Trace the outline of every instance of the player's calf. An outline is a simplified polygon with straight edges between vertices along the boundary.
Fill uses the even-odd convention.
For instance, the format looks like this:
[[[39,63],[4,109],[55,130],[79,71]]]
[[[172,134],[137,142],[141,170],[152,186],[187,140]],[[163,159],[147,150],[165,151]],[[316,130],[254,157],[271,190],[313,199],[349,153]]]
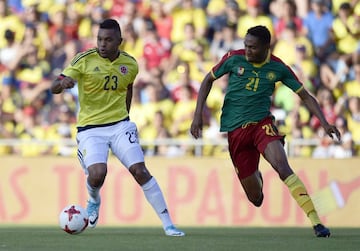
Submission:
[[[263,186],[263,179],[261,173],[262,172],[256,171],[254,174],[240,181],[243,187],[248,199],[254,206],[259,207],[262,205],[264,197],[262,190]]]

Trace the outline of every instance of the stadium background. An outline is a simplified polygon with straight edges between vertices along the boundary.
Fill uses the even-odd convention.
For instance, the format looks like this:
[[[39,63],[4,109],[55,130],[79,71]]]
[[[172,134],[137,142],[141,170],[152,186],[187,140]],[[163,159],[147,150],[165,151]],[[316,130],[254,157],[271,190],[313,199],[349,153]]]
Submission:
[[[77,94],[75,89],[54,97],[47,92],[51,81],[77,52],[95,46],[94,36],[99,19],[114,17],[120,22],[125,39],[122,48],[138,59],[140,70],[136,83],[131,117],[138,125],[149,167],[157,177],[165,192],[176,221],[179,225],[283,225],[300,226],[309,224],[287,195],[267,165],[262,165],[267,184],[265,188],[266,197],[264,207],[258,210],[250,206],[234,177],[228,156],[223,134],[218,133],[218,120],[226,78],[217,81],[208,100],[204,136],[204,142],[192,140],[188,133],[198,87],[205,72],[232,46],[236,49],[243,47],[243,33],[247,25],[264,24],[273,32],[272,51],[291,66],[310,91],[316,96],[330,121],[337,124],[343,133],[343,145],[332,142],[322,131],[318,123],[299,102],[298,98],[279,86],[274,96],[272,110],[278,121],[279,130],[287,134],[287,149],[293,165],[313,193],[325,190],[328,206],[335,209],[324,216],[327,224],[338,226],[358,226],[356,219],[350,217],[359,209],[359,193],[356,181],[348,192],[343,208],[338,208],[331,199],[330,184],[332,180],[348,183],[360,176],[358,155],[360,138],[360,72],[358,40],[352,38],[359,35],[360,1],[340,0],[331,1],[325,0],[297,1],[275,0],[271,1],[241,0],[237,1],[197,0],[172,1],[120,0],[91,1],[31,0],[22,1],[0,0],[0,73],[1,85],[0,154],[1,158],[0,179],[0,221],[4,224],[53,224],[61,207],[69,201],[83,204],[86,200],[81,171],[76,159],[75,136],[75,120],[77,109]],[[111,159],[111,171],[105,193],[103,225],[157,225],[159,220],[146,209],[143,196],[135,185],[118,163]],[[327,27],[334,38],[334,52],[326,58],[321,57],[310,37],[304,34],[305,21],[319,2],[333,20]],[[339,21],[340,11],[347,10],[350,3],[351,10],[344,19],[351,31]],[[230,39],[229,48],[224,48],[225,38]],[[297,8],[295,14],[290,14],[294,2]],[[344,42],[351,51],[344,51]]]

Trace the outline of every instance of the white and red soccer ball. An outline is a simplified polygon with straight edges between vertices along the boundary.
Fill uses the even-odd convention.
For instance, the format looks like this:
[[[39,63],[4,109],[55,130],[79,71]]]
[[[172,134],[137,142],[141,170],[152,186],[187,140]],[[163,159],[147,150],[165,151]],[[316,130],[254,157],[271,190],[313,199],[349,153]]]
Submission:
[[[72,204],[63,208],[59,215],[59,224],[61,228],[62,229],[66,232],[70,234],[78,234],[84,231],[88,225],[88,220],[89,222],[87,211],[82,207],[78,205]]]

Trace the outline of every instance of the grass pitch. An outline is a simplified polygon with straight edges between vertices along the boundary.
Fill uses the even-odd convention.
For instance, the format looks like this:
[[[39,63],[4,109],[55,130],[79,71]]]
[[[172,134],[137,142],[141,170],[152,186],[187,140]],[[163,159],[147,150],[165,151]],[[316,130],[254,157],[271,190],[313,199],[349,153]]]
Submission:
[[[316,238],[313,234],[312,230],[308,228],[248,228],[220,227],[204,228],[200,227],[196,228],[180,228],[186,232],[186,237],[169,237],[165,236],[161,228],[143,228],[137,227],[125,228],[103,227],[99,226],[95,229],[88,229],[78,235],[69,235],[57,227],[24,227],[12,226],[10,227],[0,226],[0,250],[13,251],[90,251],[94,250],[107,251],[125,251],[129,250],[144,251],[150,250],[163,251],[179,250],[210,251],[214,250],[225,251],[237,250],[256,251],[310,251],[314,250],[319,251],[323,250],[330,251],[351,251],[360,250],[360,228],[331,228],[332,234],[330,238]]]

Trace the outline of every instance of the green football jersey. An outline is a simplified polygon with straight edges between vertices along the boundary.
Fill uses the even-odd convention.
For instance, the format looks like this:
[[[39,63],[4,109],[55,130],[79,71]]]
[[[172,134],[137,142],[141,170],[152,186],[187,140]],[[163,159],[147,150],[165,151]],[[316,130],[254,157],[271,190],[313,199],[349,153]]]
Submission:
[[[217,79],[225,74],[229,74],[228,84],[222,109],[220,131],[225,132],[232,131],[237,128],[250,122],[257,122],[270,115],[271,113],[272,96],[274,92],[276,83],[280,81],[295,92],[299,92],[304,87],[292,70],[278,58],[271,54],[267,57],[266,61],[261,64],[254,64],[247,61],[245,54],[245,50],[238,50],[232,51],[223,56],[219,63],[212,68],[211,73]]]
[[[77,127],[82,127],[92,125],[99,125],[106,124],[118,121],[128,117],[128,112],[126,106],[126,100],[127,88],[129,84],[133,83],[138,71],[138,65],[135,59],[124,52],[120,52],[118,58],[111,62],[109,59],[101,57],[98,53],[96,49],[90,49],[75,56],[70,65],[63,70],[62,74],[70,77],[76,80],[78,85],[80,110],[79,110]]]

